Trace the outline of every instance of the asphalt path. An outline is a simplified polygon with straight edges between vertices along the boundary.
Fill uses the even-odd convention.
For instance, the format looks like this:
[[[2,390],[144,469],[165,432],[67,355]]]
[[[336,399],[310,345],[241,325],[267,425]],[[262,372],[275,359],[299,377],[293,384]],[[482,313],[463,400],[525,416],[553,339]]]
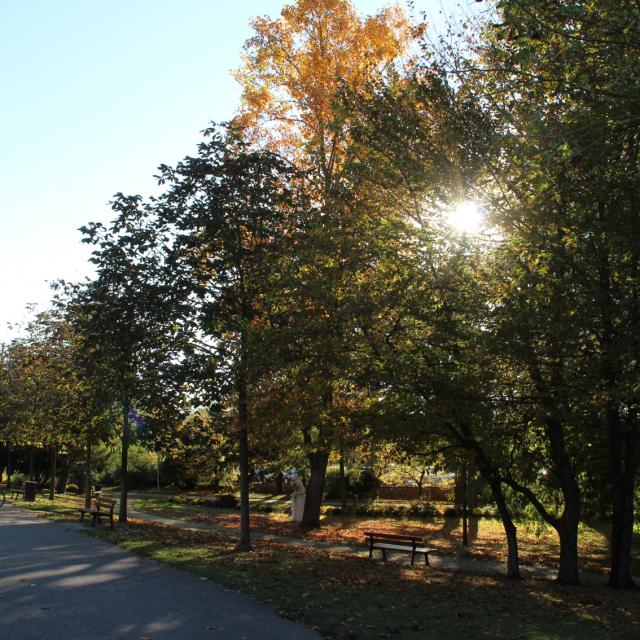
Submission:
[[[47,521],[16,507],[6,505],[0,509],[0,640],[105,640],[109,639],[146,640],[271,640],[318,640],[319,636],[305,627],[277,616],[272,608],[221,586],[132,553],[100,540],[82,534],[77,525]]]

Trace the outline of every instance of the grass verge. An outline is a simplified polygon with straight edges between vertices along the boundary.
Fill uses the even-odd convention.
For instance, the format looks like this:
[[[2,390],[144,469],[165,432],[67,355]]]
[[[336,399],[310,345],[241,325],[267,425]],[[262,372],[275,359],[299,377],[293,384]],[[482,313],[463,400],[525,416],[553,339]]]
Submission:
[[[346,544],[362,544],[365,539],[364,531],[370,530],[413,533],[427,537],[430,544],[450,556],[459,557],[502,560],[506,560],[506,546],[504,532],[500,520],[491,518],[470,518],[469,528],[470,544],[467,548],[462,543],[462,523],[460,518],[437,517],[432,519],[365,517],[345,515],[323,515],[321,529],[308,531],[302,529],[293,522],[288,514],[280,512],[268,513],[254,512],[251,516],[251,524],[254,529],[280,535]],[[189,520],[234,528],[239,528],[239,512],[196,505],[186,505],[168,501],[163,497],[151,496],[136,500],[136,507],[145,512],[182,520]],[[559,560],[559,545],[557,534],[548,526],[523,522],[518,524],[518,538],[521,563],[526,566],[557,567]],[[608,569],[609,545],[605,527],[598,528],[584,524],[580,526],[579,547],[581,570],[606,573]],[[640,541],[636,540],[634,572],[640,573]]]
[[[174,528],[151,522],[134,520],[113,530],[106,527],[86,528],[87,533],[137,553],[188,571],[204,579],[212,580],[272,604],[280,615],[303,623],[317,630],[327,640],[348,640],[381,638],[459,640],[482,638],[521,640],[599,640],[640,637],[640,598],[638,593],[615,592],[604,587],[567,588],[536,579],[514,584],[503,579],[432,570],[421,566],[414,568],[392,562],[384,563],[342,553],[334,554],[301,545],[257,541],[251,553],[234,553],[234,540],[216,533]],[[28,507],[50,518],[61,520],[77,519],[78,498],[59,497],[53,503],[42,498]]]

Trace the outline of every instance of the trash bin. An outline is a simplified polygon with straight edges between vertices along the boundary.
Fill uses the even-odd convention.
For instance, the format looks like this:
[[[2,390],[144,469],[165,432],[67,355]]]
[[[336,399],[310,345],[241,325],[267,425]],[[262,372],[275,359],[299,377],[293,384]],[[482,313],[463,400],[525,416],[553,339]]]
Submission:
[[[25,481],[24,486],[24,501],[35,501],[37,493],[37,489],[38,483],[34,481]]]

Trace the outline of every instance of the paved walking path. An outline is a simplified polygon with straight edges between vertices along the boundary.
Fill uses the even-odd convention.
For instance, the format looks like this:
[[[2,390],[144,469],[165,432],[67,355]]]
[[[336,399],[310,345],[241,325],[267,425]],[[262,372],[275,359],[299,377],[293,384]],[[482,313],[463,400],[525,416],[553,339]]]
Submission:
[[[317,640],[319,636],[302,626],[278,617],[270,607],[220,586],[82,534],[79,530],[83,525],[48,521],[18,507],[6,505],[0,509],[0,639],[5,640],[117,640],[219,640]]]

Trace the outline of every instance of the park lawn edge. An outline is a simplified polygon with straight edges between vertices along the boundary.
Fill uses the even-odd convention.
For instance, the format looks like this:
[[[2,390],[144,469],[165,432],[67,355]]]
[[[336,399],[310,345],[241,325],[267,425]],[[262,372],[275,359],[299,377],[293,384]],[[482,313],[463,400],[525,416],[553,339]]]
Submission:
[[[220,533],[181,529],[134,518],[126,525],[86,527],[82,532],[253,597],[270,605],[281,616],[307,625],[328,640],[383,638],[457,640],[477,638],[509,638],[513,640],[563,640],[570,638],[589,640],[640,637],[640,594],[616,592],[604,587],[563,587],[539,579],[515,583],[506,579],[453,572],[442,572],[420,566],[413,568],[393,562],[387,564],[341,553],[337,554],[296,544],[282,544],[261,540],[254,541],[254,552],[235,553],[235,540]],[[32,505],[22,505],[47,518],[62,521],[78,521],[77,498],[53,502],[40,498]]]

